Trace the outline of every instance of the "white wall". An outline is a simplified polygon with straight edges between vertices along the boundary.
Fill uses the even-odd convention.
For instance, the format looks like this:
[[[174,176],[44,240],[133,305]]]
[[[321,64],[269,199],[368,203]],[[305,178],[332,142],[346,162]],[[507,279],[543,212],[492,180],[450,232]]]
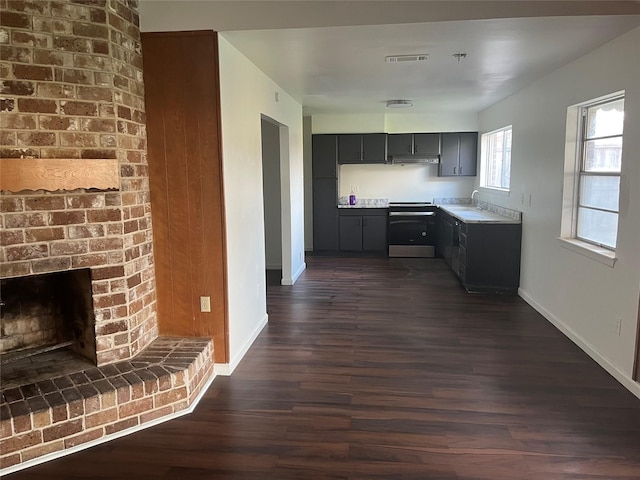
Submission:
[[[491,194],[486,189],[481,189],[481,199],[523,211],[521,295],[539,310],[635,394],[640,397],[640,385],[631,379],[638,324],[638,301],[640,286],[640,67],[637,51],[640,40],[640,29],[636,29],[552,73],[519,92],[480,113],[479,120],[480,132],[486,132],[509,124],[513,125],[512,166],[512,190],[509,196]],[[560,232],[567,107],[620,90],[626,90],[622,177],[617,256],[618,260],[611,268],[565,248],[557,239]],[[615,323],[618,318],[622,318],[622,335],[617,335]]]
[[[283,260],[283,282],[293,283],[304,269],[303,161],[302,132],[302,106],[282,90],[236,49],[221,34],[219,39],[223,167],[226,217],[230,364],[227,371],[232,371],[267,321],[266,301],[261,139],[261,115],[265,115],[281,124],[281,137],[282,193],[283,252],[288,254]],[[219,368],[220,373],[227,373],[223,368]],[[280,94],[277,102],[275,92]]]
[[[478,114],[474,112],[437,112],[427,113],[393,112],[382,114],[318,114],[312,116],[312,130],[314,134],[349,133],[406,133],[476,131],[478,127]]]
[[[407,165],[340,165],[339,170],[339,196],[349,195],[353,186],[359,198],[388,198],[393,201],[431,201],[435,197],[469,197],[474,187],[475,177],[437,177],[438,167],[434,165],[427,166]],[[312,133],[397,133],[478,131],[478,115],[474,112],[434,112],[426,114],[398,113],[355,115],[313,115]]]

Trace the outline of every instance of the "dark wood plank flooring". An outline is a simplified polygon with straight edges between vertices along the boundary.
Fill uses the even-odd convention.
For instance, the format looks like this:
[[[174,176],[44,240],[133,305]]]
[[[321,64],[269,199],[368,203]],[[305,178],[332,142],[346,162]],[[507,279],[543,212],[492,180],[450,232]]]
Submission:
[[[193,414],[114,441],[10,476],[11,480],[92,478],[101,479],[518,479],[640,479],[640,402],[517,296],[467,295],[440,259],[339,258],[309,257],[307,270],[294,287],[268,286],[269,324],[231,377],[218,377]]]

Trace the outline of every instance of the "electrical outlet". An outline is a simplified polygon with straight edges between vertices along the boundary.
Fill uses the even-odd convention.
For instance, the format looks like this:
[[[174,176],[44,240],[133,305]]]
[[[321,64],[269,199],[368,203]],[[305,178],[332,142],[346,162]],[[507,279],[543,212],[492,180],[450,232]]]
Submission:
[[[620,318],[616,320],[616,325],[615,323],[616,331],[617,335],[619,336],[621,335],[622,323],[622,318]]]
[[[209,296],[201,296],[200,299],[200,308],[201,312],[211,312],[211,300]]]

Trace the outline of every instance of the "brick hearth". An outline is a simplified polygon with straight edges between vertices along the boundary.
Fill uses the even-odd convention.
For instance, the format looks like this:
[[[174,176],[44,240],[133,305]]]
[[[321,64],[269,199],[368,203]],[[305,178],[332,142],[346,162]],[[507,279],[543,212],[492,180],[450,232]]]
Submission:
[[[212,375],[212,342],[207,339],[188,339],[160,337],[133,359],[104,366],[93,368],[3,390],[0,406],[0,448],[3,469],[49,454],[101,439],[109,435],[176,413],[189,407]]]

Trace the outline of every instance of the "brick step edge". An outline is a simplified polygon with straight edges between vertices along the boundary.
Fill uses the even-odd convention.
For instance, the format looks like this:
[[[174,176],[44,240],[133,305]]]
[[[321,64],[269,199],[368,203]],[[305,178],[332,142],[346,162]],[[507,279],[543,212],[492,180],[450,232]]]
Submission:
[[[177,413],[189,408],[213,375],[213,346],[210,339],[159,337],[150,344],[148,348],[129,361],[99,367],[41,382],[3,391],[0,407],[0,458],[1,474],[11,467],[48,455],[101,439]]]

